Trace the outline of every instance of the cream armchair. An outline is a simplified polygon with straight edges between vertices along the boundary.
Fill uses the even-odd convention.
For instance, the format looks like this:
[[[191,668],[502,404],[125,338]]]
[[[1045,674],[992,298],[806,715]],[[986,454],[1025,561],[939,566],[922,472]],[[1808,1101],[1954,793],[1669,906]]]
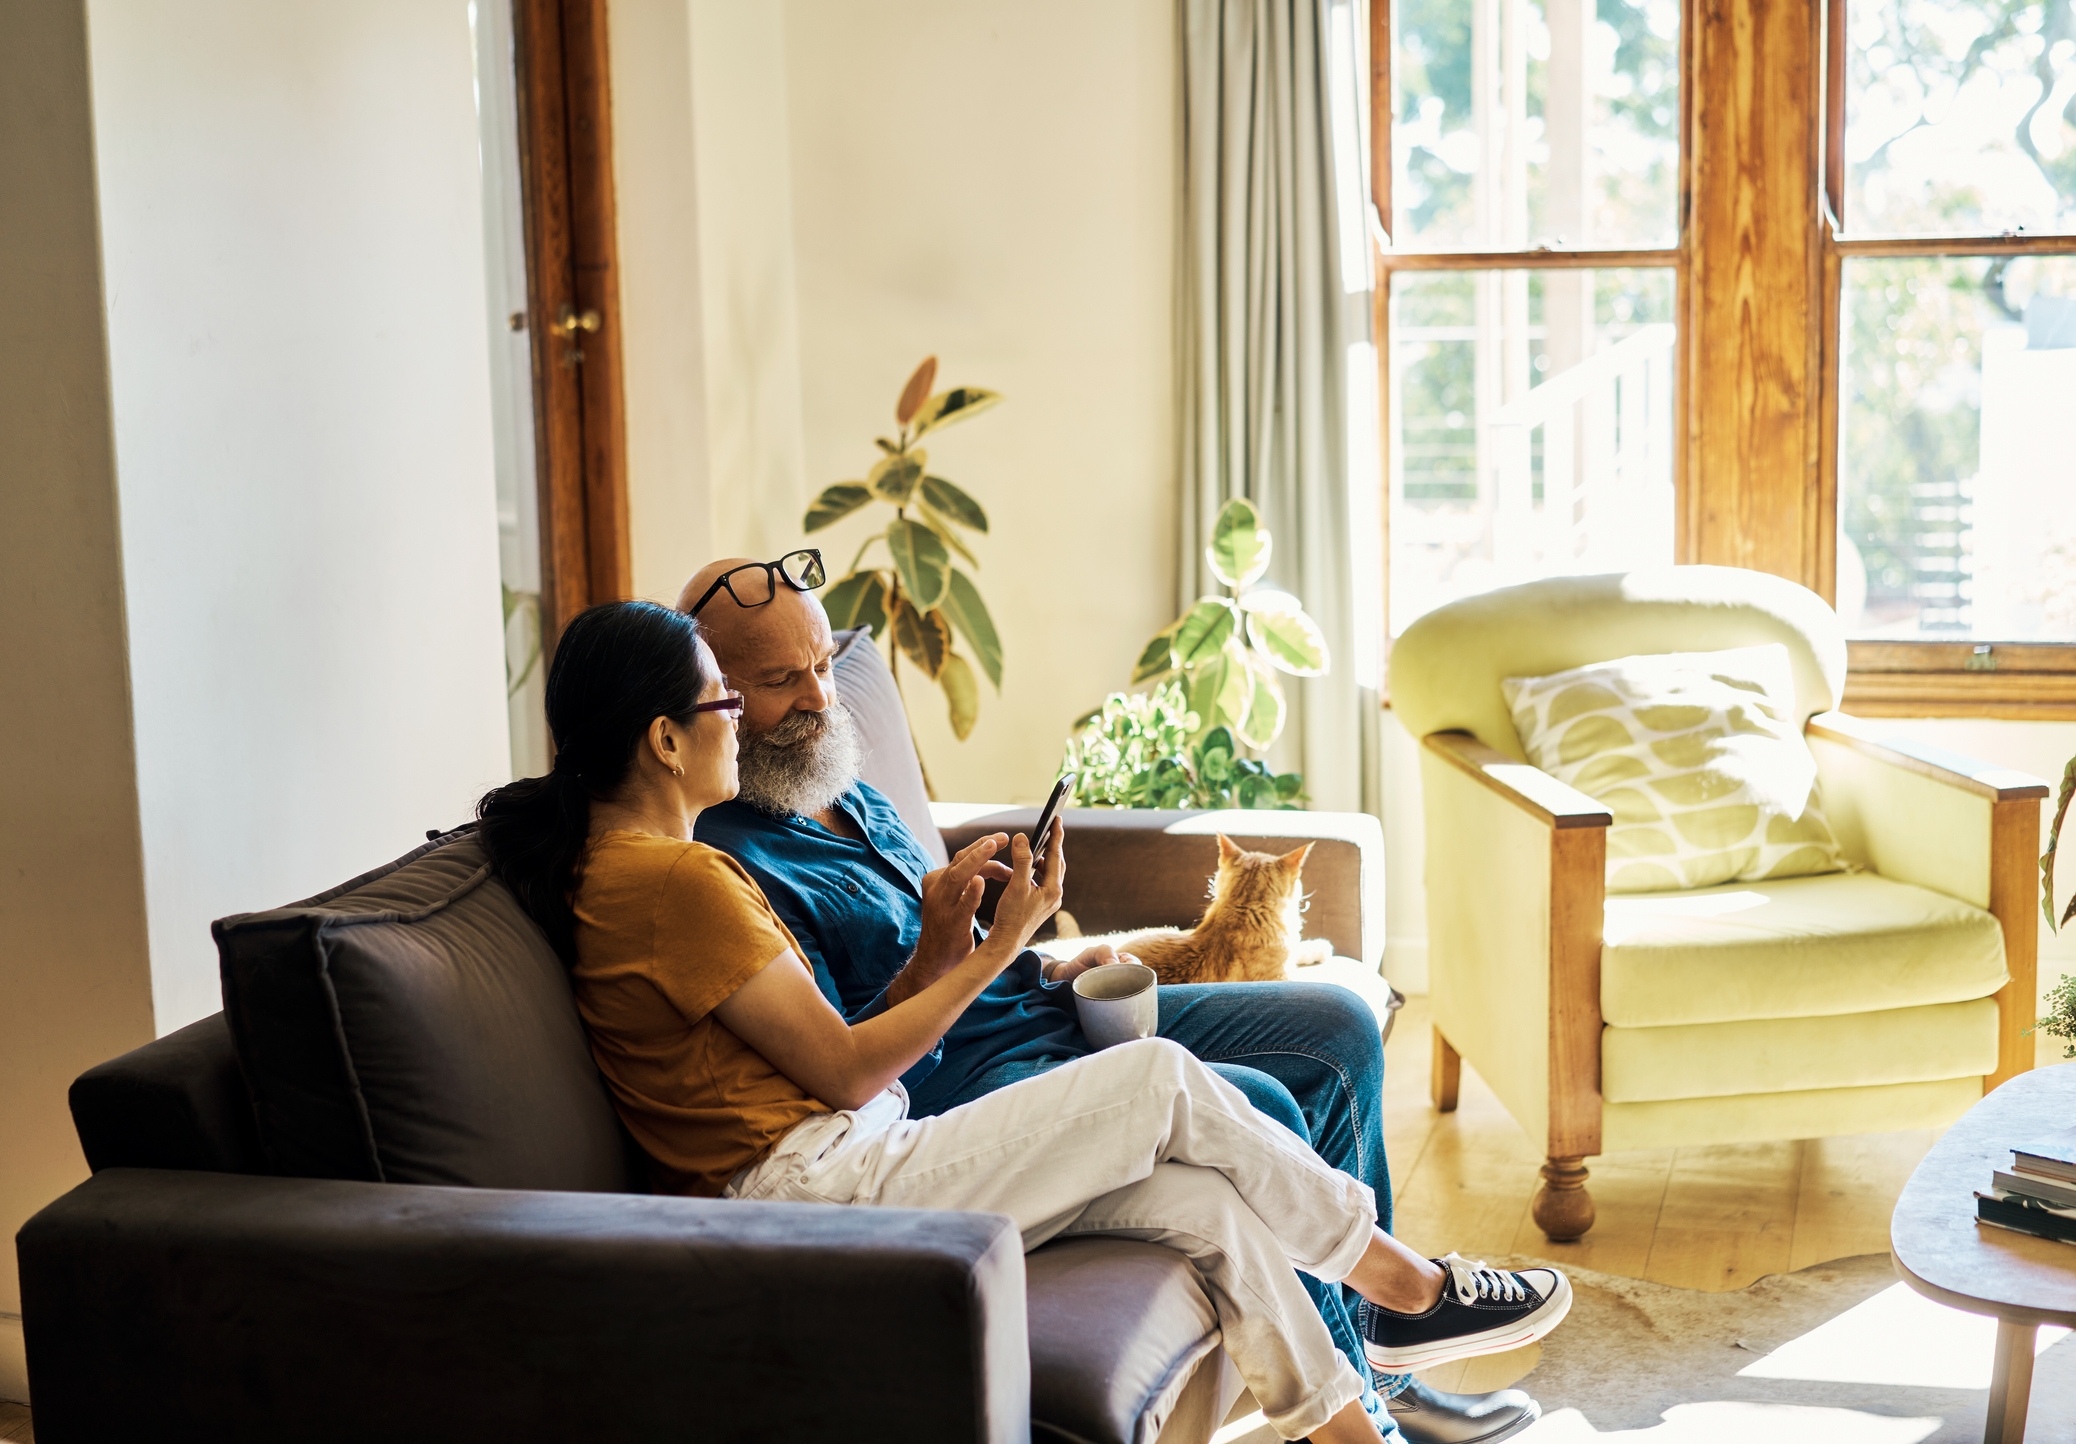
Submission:
[[[1584,1159],[1602,1152],[1943,1126],[2030,1062],[2035,986],[2034,862],[2044,782],[1904,740],[1835,710],[1845,675],[1845,644],[1835,614],[1807,589],[1758,572],[1702,566],[1540,581],[1467,599],[1421,617],[1392,649],[1391,705],[1422,747],[1436,1108],[1452,1110],[1465,1057],[1547,1153],[1532,1217],[1552,1240],[1579,1238],[1594,1222]],[[1794,658],[1799,716],[1818,763],[1822,801],[1854,872],[1610,898],[1604,890],[1608,809],[1528,764],[1500,689],[1502,677],[1543,675],[1628,655],[1720,649],[1783,642]]]

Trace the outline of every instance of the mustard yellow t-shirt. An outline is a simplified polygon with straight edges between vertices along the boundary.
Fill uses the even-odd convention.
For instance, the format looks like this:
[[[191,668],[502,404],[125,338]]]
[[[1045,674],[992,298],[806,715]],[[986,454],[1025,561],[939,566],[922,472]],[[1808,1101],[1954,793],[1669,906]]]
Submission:
[[[751,878],[731,857],[703,844],[626,831],[610,831],[592,842],[580,864],[574,899],[576,963],[572,973],[575,996],[593,1052],[626,1126],[655,1163],[658,1190],[713,1196],[800,1121],[826,1109],[713,1017],[713,1010],[787,949],[801,951]]]

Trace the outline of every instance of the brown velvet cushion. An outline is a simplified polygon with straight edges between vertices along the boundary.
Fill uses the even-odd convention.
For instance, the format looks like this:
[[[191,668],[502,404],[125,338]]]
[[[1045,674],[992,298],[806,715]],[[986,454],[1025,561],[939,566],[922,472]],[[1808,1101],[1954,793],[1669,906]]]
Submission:
[[[451,834],[325,894],[273,911],[229,917],[215,923],[227,1016],[255,1107],[261,1143],[275,1172],[290,1176],[525,1189],[625,1191],[636,1187],[616,1117],[588,1049],[562,964],[541,932],[490,870],[474,836]]]

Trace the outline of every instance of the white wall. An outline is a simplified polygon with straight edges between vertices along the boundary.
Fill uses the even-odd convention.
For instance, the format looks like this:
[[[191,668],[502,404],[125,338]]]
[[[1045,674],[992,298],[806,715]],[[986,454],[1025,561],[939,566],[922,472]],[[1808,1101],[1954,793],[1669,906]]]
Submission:
[[[260,0],[90,0],[93,87],[155,1012],[162,1034],[220,1007],[211,918],[292,901],[382,862],[465,815],[475,793],[508,777],[480,192],[465,0],[361,0],[345,6],[280,6]]]
[[[925,682],[909,693],[915,730],[941,797],[1036,800],[1049,786],[1070,721],[1124,683],[1143,641],[1171,618],[1175,513],[1172,330],[1177,94],[1172,0],[1061,0],[1041,6],[970,0],[798,0],[753,7],[725,0],[618,0],[611,11],[635,590],[669,599],[697,566],[720,554],[768,557],[806,541],[798,518],[821,487],[865,473],[906,376],[927,353],[942,357],[940,384],[980,384],[1005,393],[1006,405],[932,444],[933,469],[973,491],[993,518],[977,577],[1006,643],[1004,696],[984,688],[980,727],[964,745],[951,735],[940,694]],[[813,538],[840,573],[871,526],[863,516]]]
[[[1041,800],[1072,720],[1125,682],[1144,640],[1172,618],[1176,513],[1172,311],[1179,120],[1174,0],[788,0],[785,26],[808,489],[860,477],[873,460],[902,382],[927,353],[941,357],[940,384],[980,384],[1005,394],[999,409],[932,440],[932,469],[965,487],[988,508],[994,530],[976,544],[979,584],[1005,640],[1003,697],[984,686],[979,728],[963,745],[954,739],[934,687],[910,687],[910,710],[925,762],[941,798]],[[819,535],[833,566],[844,567],[870,524],[861,516]]]
[[[12,72],[0,89],[0,291],[17,334],[0,352],[0,680],[0,980],[0,1241],[10,1241],[29,1215],[86,1175],[65,1102],[70,1081],[89,1066],[151,1039],[152,1019],[131,718],[126,673],[121,561],[96,219],[84,0],[18,0],[0,8],[0,49]],[[0,1401],[28,1399],[15,1249],[0,1242]]]

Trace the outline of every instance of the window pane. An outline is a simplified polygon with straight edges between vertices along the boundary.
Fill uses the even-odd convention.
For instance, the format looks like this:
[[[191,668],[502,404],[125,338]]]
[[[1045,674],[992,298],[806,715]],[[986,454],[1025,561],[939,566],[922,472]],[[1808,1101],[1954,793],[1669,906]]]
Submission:
[[[1544,576],[1621,570],[1673,560],[1673,270],[1639,269],[1396,273],[1391,284],[1391,626],[1395,634],[1428,610],[1459,597]]]
[[[1843,270],[1837,602],[1850,637],[1994,642],[2076,640],[2076,447],[2071,446],[2070,415],[2076,392],[2076,257],[1848,259]]]
[[[1993,235],[2018,226],[2041,234],[2076,229],[2076,0],[1851,0],[1848,23],[1846,224],[1855,234]]]
[[[1679,0],[1400,0],[1394,11],[1394,243],[1403,248],[1526,247],[1546,241],[1571,248],[1671,246],[1677,238]]]

